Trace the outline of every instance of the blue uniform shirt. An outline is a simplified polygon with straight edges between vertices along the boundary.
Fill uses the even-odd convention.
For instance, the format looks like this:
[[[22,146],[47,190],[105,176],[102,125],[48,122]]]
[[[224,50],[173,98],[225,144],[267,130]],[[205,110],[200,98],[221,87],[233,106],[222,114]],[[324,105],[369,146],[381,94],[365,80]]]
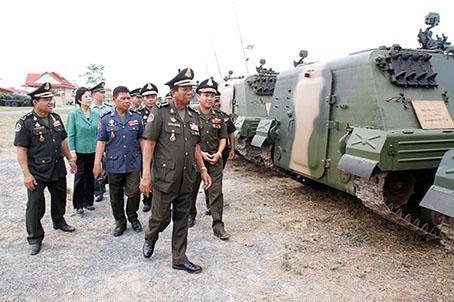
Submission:
[[[97,141],[106,141],[106,171],[110,173],[114,173],[118,174],[127,173],[135,171],[140,171],[142,162],[141,155],[141,151],[139,141],[143,134],[144,128],[141,117],[139,114],[129,111],[127,111],[124,117],[124,124],[115,109],[114,111],[103,116],[100,121],[98,126]]]

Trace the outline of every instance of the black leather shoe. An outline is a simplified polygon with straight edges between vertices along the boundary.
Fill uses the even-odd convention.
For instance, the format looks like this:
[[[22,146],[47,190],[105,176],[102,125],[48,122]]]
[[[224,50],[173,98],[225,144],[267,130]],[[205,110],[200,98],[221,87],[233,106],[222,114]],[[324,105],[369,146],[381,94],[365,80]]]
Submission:
[[[116,226],[113,232],[113,236],[116,237],[117,237],[121,236],[126,229],[126,225],[119,225],[117,226]]]
[[[88,205],[90,206],[85,206],[86,209],[90,211],[96,210],[94,209],[96,208],[92,205]]]
[[[136,232],[141,232],[142,230],[142,226],[139,220],[135,220],[131,222],[132,229]]]
[[[215,230],[214,233],[215,236],[222,240],[226,240],[230,238],[230,234],[228,233],[223,229],[219,230]]]
[[[149,212],[151,209],[151,204],[144,204],[143,208],[143,212]]]
[[[103,197],[103,194],[98,194],[100,195],[95,195],[95,197],[94,201],[97,202],[98,202],[102,201]]]
[[[205,210],[205,215],[211,215],[211,213],[210,209],[206,209],[208,210]]]
[[[54,224],[54,229],[59,229],[65,232],[74,232],[75,230],[75,228],[74,227],[67,224],[66,221],[63,221],[58,224]]]
[[[30,255],[35,255],[39,253],[41,248],[41,243],[33,243],[35,244],[30,244]]]
[[[154,249],[154,243],[152,244],[145,242],[143,246],[143,256],[146,258],[150,258],[152,256]]]
[[[179,265],[173,264],[172,267],[173,269],[182,270],[183,270],[189,273],[196,274],[200,273],[202,270],[202,268],[200,266],[189,261],[186,262],[182,264],[177,264]]]
[[[188,217],[188,219],[187,224],[189,228],[192,228],[195,224],[195,218],[191,217]]]

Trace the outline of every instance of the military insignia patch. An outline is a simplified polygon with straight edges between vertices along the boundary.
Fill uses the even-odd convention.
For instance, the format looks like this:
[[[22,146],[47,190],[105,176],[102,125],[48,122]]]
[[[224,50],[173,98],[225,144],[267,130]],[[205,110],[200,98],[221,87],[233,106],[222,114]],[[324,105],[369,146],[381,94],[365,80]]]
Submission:
[[[110,119],[108,123],[110,127],[111,126],[114,126],[114,122],[115,123],[113,119]]]
[[[169,139],[171,142],[175,142],[176,140],[175,134],[173,133],[172,133]]]
[[[49,82],[48,84],[47,81],[44,87],[45,90],[49,90],[50,88]]]
[[[22,128],[21,124],[17,123],[15,129],[16,132],[20,132]]]
[[[151,90],[153,88],[150,82],[149,84],[148,82],[147,89]]]
[[[212,123],[215,124],[221,124],[222,120],[218,118],[216,118],[212,120]]]
[[[171,122],[176,123],[177,121],[175,117],[170,117]]]
[[[199,127],[194,123],[190,123],[190,125],[189,125],[191,130],[194,131],[199,132]]]
[[[213,86],[213,83],[211,78],[210,78],[207,83],[208,86]]]
[[[61,124],[62,123],[58,120],[56,120],[53,124],[54,127],[60,126]]]
[[[40,135],[39,140],[42,144],[45,140],[44,136],[42,135]]]
[[[154,120],[154,116],[151,112],[150,115],[148,117],[147,122],[149,123],[153,121]]]
[[[185,74],[186,77],[191,78],[192,76],[192,70],[189,68],[188,68]]]

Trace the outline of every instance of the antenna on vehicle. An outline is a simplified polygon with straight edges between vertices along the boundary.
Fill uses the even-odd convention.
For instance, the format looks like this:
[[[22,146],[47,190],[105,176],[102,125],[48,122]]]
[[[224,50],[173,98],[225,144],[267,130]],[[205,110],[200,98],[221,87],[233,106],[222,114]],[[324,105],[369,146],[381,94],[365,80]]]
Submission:
[[[239,37],[243,55],[245,65],[246,69],[247,75],[249,75],[249,71],[247,63],[248,60],[246,56],[245,49],[242,36],[241,33],[239,21],[237,14],[237,12],[235,2],[236,1],[232,0],[233,7],[236,21],[237,26],[238,30]]]

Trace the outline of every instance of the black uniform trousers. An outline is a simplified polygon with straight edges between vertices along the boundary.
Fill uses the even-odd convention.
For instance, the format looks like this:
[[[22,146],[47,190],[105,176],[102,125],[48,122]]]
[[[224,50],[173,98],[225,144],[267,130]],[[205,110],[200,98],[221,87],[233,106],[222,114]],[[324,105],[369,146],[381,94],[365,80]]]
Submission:
[[[188,260],[186,256],[188,227],[187,222],[190,205],[191,193],[177,193],[171,192],[167,193],[160,191],[154,187],[153,190],[153,198],[150,218],[149,219],[148,229],[145,233],[145,241],[153,245],[158,239],[159,233],[164,231],[170,223],[172,217],[173,222],[172,241],[172,260],[173,264],[177,265],[185,263]],[[172,212],[171,209],[171,203],[172,205]]]
[[[64,219],[66,204],[66,176],[64,176],[55,181],[45,181],[36,179],[37,184],[33,191],[27,190],[28,201],[27,202],[25,218],[26,222],[26,227],[28,235],[27,238],[29,244],[40,243],[44,237],[44,230],[41,223],[41,220],[45,213],[46,206],[45,205],[44,189],[47,187],[50,193],[51,199],[51,217],[54,225],[61,223]]]
[[[137,220],[138,215],[137,214],[140,202],[140,192],[139,188],[140,178],[140,172],[137,171],[119,174],[113,173],[107,173],[109,184],[110,201],[111,201],[112,210],[117,226],[124,225],[127,223],[126,216],[130,222]],[[126,215],[125,217],[124,202],[124,197],[125,193],[127,197]]]
[[[92,206],[94,201],[94,182],[93,169],[94,163],[95,153],[90,153],[86,154],[80,153],[76,153],[77,157],[76,163],[77,165],[77,170],[74,179],[73,205],[74,209],[79,209],[88,206]]]
[[[216,231],[224,229],[224,224],[222,220],[223,212],[224,201],[222,189],[223,171],[223,164],[220,159],[215,165],[212,165],[207,162],[205,162],[208,172],[212,179],[212,184],[210,188],[205,191],[206,197],[208,198],[207,207],[210,211],[213,219],[212,226],[213,230]],[[191,201],[190,216],[195,218],[197,214],[196,203],[197,197],[201,182],[201,178],[199,172],[197,174],[196,180],[194,184],[193,189],[191,196]]]

